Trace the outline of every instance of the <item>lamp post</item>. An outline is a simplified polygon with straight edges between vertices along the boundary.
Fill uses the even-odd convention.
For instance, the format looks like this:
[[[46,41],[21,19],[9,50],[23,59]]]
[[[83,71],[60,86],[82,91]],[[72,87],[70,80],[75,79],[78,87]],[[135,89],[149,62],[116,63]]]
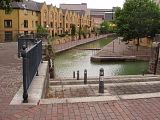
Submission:
[[[78,31],[79,41],[81,38],[81,28],[78,24]]]
[[[153,42],[152,45],[155,49],[155,60],[154,71],[154,75],[156,75],[158,62],[159,58],[159,48],[160,42]]]

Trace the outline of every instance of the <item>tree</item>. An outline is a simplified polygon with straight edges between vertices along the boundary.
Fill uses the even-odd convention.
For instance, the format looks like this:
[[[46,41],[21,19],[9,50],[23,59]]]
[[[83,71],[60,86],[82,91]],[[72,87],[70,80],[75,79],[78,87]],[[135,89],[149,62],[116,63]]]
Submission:
[[[38,25],[37,28],[37,33],[47,33],[47,29],[46,29],[40,25]]]
[[[108,31],[109,25],[107,21],[105,21],[101,23],[100,26],[100,32],[101,34],[105,34],[109,32]]]
[[[76,36],[76,28],[75,24],[71,24],[71,33],[72,39],[73,41],[75,34]]]
[[[2,9],[6,11],[8,13],[10,13],[12,10],[11,2],[21,2],[23,0],[1,0],[0,3],[0,9]]]
[[[47,37],[48,36],[47,29],[43,27],[40,25],[38,25],[37,28],[37,33],[38,37]]]
[[[1,0],[0,3],[0,9],[10,9],[11,8],[11,4],[9,3],[14,2],[21,2],[23,0]]]
[[[137,51],[138,49],[139,43],[139,39],[141,38],[151,36],[149,37],[154,37],[160,28],[160,9],[158,5],[154,2],[151,0],[126,0],[122,9],[120,8],[117,9],[115,15],[115,20],[117,27],[117,34],[118,34],[123,37],[125,41],[132,39],[137,39]]]
[[[71,24],[71,36],[75,36],[76,34],[76,28],[75,24]]]

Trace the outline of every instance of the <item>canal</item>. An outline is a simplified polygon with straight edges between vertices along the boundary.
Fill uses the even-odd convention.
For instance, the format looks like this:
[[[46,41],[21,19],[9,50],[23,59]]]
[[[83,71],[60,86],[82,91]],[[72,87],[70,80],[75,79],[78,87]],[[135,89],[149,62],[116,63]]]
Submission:
[[[105,76],[127,75],[133,75],[142,74],[145,69],[146,71],[148,64],[149,63],[141,61],[131,62],[106,62],[100,63],[102,62],[96,63],[94,63],[90,62],[90,57],[96,53],[97,52],[99,51],[95,50],[83,50],[86,48],[101,48],[103,47],[112,41],[110,38],[104,38],[106,39],[101,39],[93,42],[82,45],[70,50],[56,54],[55,63],[55,71],[56,77],[62,77],[60,78],[67,77],[72,77],[73,75],[73,71],[75,71],[79,70],[80,74],[80,77],[83,77],[84,71],[84,69],[87,69],[88,73],[88,76],[97,77],[99,74],[99,70],[100,68],[104,68]]]

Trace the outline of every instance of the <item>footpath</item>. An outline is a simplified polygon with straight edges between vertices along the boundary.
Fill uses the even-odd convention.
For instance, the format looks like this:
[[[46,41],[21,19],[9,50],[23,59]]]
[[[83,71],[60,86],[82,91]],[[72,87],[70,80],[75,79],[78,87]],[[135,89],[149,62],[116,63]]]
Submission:
[[[0,43],[0,120],[160,120],[160,98],[158,97],[147,98],[139,99],[132,99],[130,100],[126,99],[122,99],[107,101],[98,101],[86,102],[64,103],[47,104],[31,105],[10,105],[11,100],[18,90],[22,83],[22,67],[21,60],[17,58],[17,43]],[[151,87],[152,90],[156,89],[158,91],[160,87],[158,86],[160,85],[154,84],[156,85]],[[141,88],[147,90],[150,86],[146,87],[148,88]]]
[[[152,48],[148,47],[139,46],[137,51],[137,46],[129,44],[125,44],[127,43],[121,41],[121,40],[117,38],[118,39],[116,39],[107,45],[105,46],[98,52],[94,55],[94,57],[93,55],[91,60],[94,61],[101,61],[105,60],[103,61],[124,60],[144,60],[148,61],[150,59],[151,53],[151,49]]]
[[[78,45],[80,45],[94,41],[96,41],[98,39],[104,38],[108,36],[109,35],[98,35],[100,36],[95,36],[91,38],[77,40],[64,43],[56,45],[54,45],[54,48],[56,53],[64,51],[75,47]]]

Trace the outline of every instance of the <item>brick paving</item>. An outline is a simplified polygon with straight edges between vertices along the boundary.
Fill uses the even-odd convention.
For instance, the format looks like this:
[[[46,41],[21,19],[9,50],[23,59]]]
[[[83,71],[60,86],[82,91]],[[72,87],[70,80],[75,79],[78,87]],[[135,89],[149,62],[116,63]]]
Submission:
[[[126,95],[135,94],[152,93],[156,93],[160,92],[160,82],[153,83],[154,81],[152,82],[147,82],[147,84],[144,84],[144,82],[135,82],[131,84],[126,83],[120,84],[105,84],[104,91],[105,91],[104,94],[105,96],[118,95],[123,95],[128,94]],[[49,91],[47,95],[48,98],[69,98],[82,97],[86,97],[99,96],[98,91],[99,90],[98,83],[97,84],[91,85],[83,85],[79,86],[69,85],[67,88],[67,85],[60,86],[56,86],[52,85],[49,89]]]
[[[124,43],[126,42],[122,42],[118,39],[115,39],[114,41],[110,43],[106,46],[99,52],[94,56],[135,56],[138,58],[136,59],[145,60],[149,60],[149,59],[151,55],[151,48],[147,47],[144,47],[140,46],[139,45],[138,50],[137,52],[137,47],[134,45]]]
[[[43,105],[31,106],[9,105],[9,104],[16,92],[19,88],[21,84],[21,60],[18,60],[16,56],[17,56],[17,44],[15,43],[3,43],[5,44],[0,44],[0,120],[104,120],[156,120],[160,120],[160,98],[141,99],[131,100],[126,100],[98,102],[75,103],[69,104],[57,104]]]

